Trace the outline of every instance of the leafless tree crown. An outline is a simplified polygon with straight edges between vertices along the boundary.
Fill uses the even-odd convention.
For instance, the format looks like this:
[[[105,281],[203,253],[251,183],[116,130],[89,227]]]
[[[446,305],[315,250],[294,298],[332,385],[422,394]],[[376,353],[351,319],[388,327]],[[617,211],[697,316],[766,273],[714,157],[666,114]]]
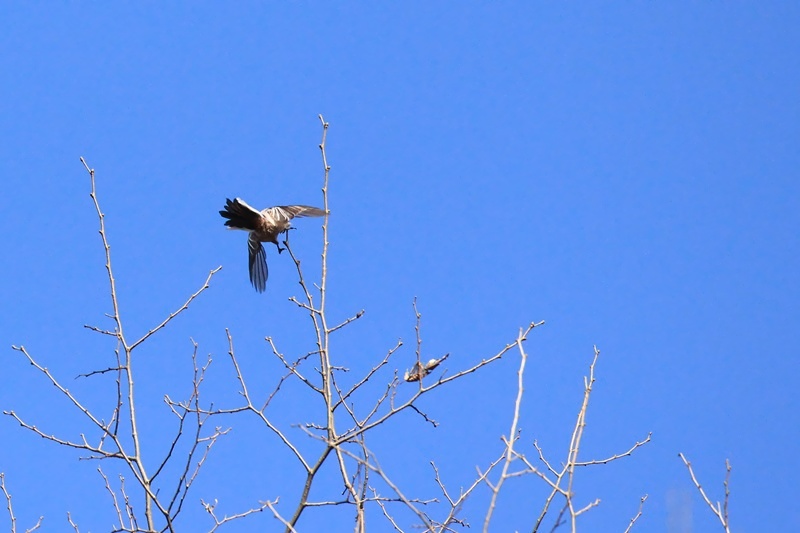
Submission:
[[[421,314],[414,298],[415,347],[413,361],[404,369],[395,364],[404,342],[398,341],[361,376],[352,377],[340,366],[330,347],[330,337],[364,316],[364,309],[333,322],[327,308],[329,229],[329,166],[326,149],[329,124],[320,116],[322,136],[319,146],[323,168],[321,276],[318,283],[309,282],[286,234],[285,246],[296,269],[301,296],[289,298],[294,306],[306,315],[314,349],[306,354],[285,355],[279,347],[279,340],[266,336],[267,347],[284,370],[271,389],[253,388],[238,359],[231,330],[226,330],[228,352],[241,402],[221,407],[201,396],[201,388],[213,359],[198,357],[198,345],[192,340],[192,386],[184,400],[164,397],[165,406],[174,416],[175,430],[159,456],[145,455],[143,441],[153,437],[141,434],[137,408],[137,348],[150,341],[207,290],[221,267],[212,269],[198,290],[162,321],[140,336],[130,335],[122,321],[107,231],[97,194],[95,171],[81,158],[88,175],[104,253],[111,308],[111,327],[85,325],[114,344],[115,361],[111,366],[82,373],[84,379],[112,379],[115,392],[113,402],[102,410],[90,409],[23,346],[13,346],[83,417],[87,427],[77,439],[51,434],[12,410],[3,412],[28,431],[58,445],[78,450],[83,458],[94,460],[115,519],[114,532],[172,532],[180,530],[180,518],[191,505],[208,515],[208,533],[261,512],[270,513],[285,532],[301,531],[303,515],[335,506],[351,508],[355,533],[367,532],[368,520],[377,521],[376,530],[451,532],[468,528],[475,519],[485,533],[490,530],[505,484],[515,478],[531,478],[548,490],[540,508],[527,516],[532,531],[577,530],[580,517],[601,503],[576,492],[575,479],[582,468],[603,465],[628,457],[651,440],[650,433],[619,453],[597,459],[585,459],[581,452],[600,351],[595,347],[571,432],[569,444],[560,461],[519,429],[529,356],[524,345],[543,321],[521,327],[512,341],[485,357],[452,372],[446,366],[450,354],[422,357]],[[509,356],[518,359],[515,401],[508,415],[508,433],[500,437],[501,446],[477,467],[472,483],[454,490],[443,477],[434,461],[430,461],[430,479],[439,494],[420,496],[418,487],[401,486],[390,467],[378,458],[383,452],[367,446],[368,436],[379,426],[388,426],[399,413],[412,412],[424,424],[438,425],[432,414],[421,408],[420,400]],[[190,491],[215,447],[239,416],[250,416],[263,425],[271,436],[265,445],[291,459],[287,464],[302,479],[300,494],[264,494],[263,499],[232,514],[220,513],[218,500],[206,501],[189,498]],[[319,406],[322,423],[304,423],[293,433],[275,422],[270,406],[289,380],[295,380]],[[330,463],[338,473],[341,490],[322,499],[311,498],[312,488],[319,486],[320,471]],[[728,532],[728,481],[726,477],[724,506],[712,504],[694,475],[690,463],[681,455],[700,494]],[[479,518],[465,511],[465,502],[481,490],[489,502]],[[619,530],[631,531],[642,515],[647,495],[642,496],[633,519],[620,518]],[[0,488],[6,498],[12,533],[16,532],[16,519],[4,478],[0,473]],[[314,453],[297,443],[299,438],[312,439],[317,444]],[[68,513],[66,522],[78,533],[78,522]],[[41,516],[27,532],[37,530],[44,520]],[[110,476],[105,473],[118,466],[121,474]]]

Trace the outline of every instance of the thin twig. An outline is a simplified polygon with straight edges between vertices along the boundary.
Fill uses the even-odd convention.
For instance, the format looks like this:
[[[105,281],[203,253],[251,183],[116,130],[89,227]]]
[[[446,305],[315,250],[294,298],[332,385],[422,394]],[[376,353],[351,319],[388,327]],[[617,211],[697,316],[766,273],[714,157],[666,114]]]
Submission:
[[[201,288],[191,295],[181,307],[172,313],[158,325],[149,331],[139,339],[131,344],[129,349],[132,350],[145,341],[156,332],[165,327],[173,319],[188,308],[191,302],[203,292],[210,287],[210,282],[213,276],[223,268],[220,266],[210,271],[208,276]]]
[[[11,533],[16,533],[16,518],[13,512],[12,499],[11,495],[7,490],[5,484],[5,474],[0,472],[0,489],[3,493],[5,497],[7,504],[7,508],[9,515],[11,523]]]
[[[636,449],[650,442],[652,435],[651,431],[644,440],[636,442],[630,449],[623,453],[617,454],[605,459],[573,463],[576,467],[602,464],[606,464],[624,457],[630,456]]]
[[[637,514],[631,519],[629,524],[624,533],[630,533],[633,527],[636,522],[642,515],[643,510],[643,506],[649,495],[645,494],[640,500],[640,502]]]
[[[728,515],[729,479],[731,467],[729,461],[726,459],[726,477],[724,482],[725,494],[724,508],[718,501],[715,506],[711,501],[702,487],[694,472],[691,464],[681,452],[679,456],[687,468],[693,483],[702,497],[706,504],[712,511],[719,520],[726,533],[730,533]]]
[[[68,523],[71,525],[75,533],[79,533],[79,529],[78,526],[73,520],[71,516],[70,512],[67,512]]]
[[[258,503],[262,504],[258,507],[254,507],[243,512],[235,514],[230,516],[226,515],[221,519],[216,516],[215,511],[218,501],[215,499],[213,504],[207,503],[201,499],[201,504],[206,512],[211,516],[214,521],[214,525],[209,531],[209,533],[215,533],[219,527],[229,522],[240,519],[255,513],[262,512],[272,504],[273,505],[277,503],[277,499],[273,502],[267,501]]]
[[[365,311],[362,309],[355,315],[348,318],[337,326],[335,326],[327,331],[328,334],[332,333],[336,331],[345,327],[356,320],[360,318],[364,315]]]

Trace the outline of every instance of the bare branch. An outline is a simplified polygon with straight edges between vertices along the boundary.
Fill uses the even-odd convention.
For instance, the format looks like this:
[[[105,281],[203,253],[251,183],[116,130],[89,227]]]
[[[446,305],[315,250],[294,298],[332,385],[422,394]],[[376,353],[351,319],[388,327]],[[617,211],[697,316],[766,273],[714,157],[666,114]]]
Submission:
[[[575,516],[577,516],[589,510],[594,507],[598,506],[601,502],[601,500],[599,499],[595,499],[594,501],[588,504],[584,507],[574,512]]]
[[[71,515],[68,511],[67,514],[68,522],[75,532],[76,533],[80,533],[79,530],[78,526],[72,519]]]
[[[343,328],[354,321],[360,318],[364,315],[365,311],[362,309],[355,315],[347,319],[343,322],[336,326],[335,326],[327,331],[328,334],[332,333],[338,330]]]
[[[310,388],[321,395],[323,391],[312,383],[296,369],[306,359],[317,352],[311,352],[301,357],[292,363],[288,362],[284,355],[279,352],[271,336],[264,339],[269,343],[273,353],[282,363],[289,372],[288,375],[280,380],[273,393],[269,396],[262,409],[266,407],[277,392],[282,384],[289,375],[294,375]]]
[[[586,466],[602,464],[606,464],[621,458],[629,456],[638,448],[646,444],[651,441],[652,432],[650,432],[646,438],[641,441],[637,441],[630,449],[623,453],[614,455],[608,458],[600,460],[595,460],[583,462],[578,462],[574,463],[574,466]]]
[[[285,519],[280,515],[274,505],[277,504],[277,498],[274,503],[269,501],[265,502],[267,506],[273,514],[275,518],[279,520],[287,529],[290,533],[296,533],[295,528]]]
[[[206,512],[211,516],[214,521],[214,525],[209,531],[209,533],[214,533],[221,526],[234,520],[240,519],[255,513],[261,512],[265,509],[277,503],[277,499],[273,502],[268,501],[264,502],[260,502],[261,506],[252,508],[246,511],[236,514],[230,516],[226,515],[220,519],[216,516],[215,511],[218,501],[215,499],[213,504],[207,503],[201,499],[201,504]]]
[[[376,365],[371,368],[364,378],[351,387],[351,389],[346,393],[334,404],[333,409],[337,409],[338,405],[345,401],[356,391],[362,386],[381,368],[386,365],[391,357],[403,344],[402,340],[398,340],[397,344],[387,352],[386,356]]]
[[[505,450],[497,459],[490,463],[484,472],[476,468],[478,476],[469,487],[465,491],[462,487],[458,498],[454,500],[449,494],[444,485],[440,477],[438,470],[432,461],[431,464],[435,473],[435,480],[450,505],[450,509],[447,516],[441,523],[439,532],[450,531],[449,525],[455,523],[466,525],[463,521],[457,518],[457,516],[466,500],[475,490],[482,483],[488,483],[487,479],[489,475],[494,469],[505,458]]]
[[[460,378],[465,375],[473,373],[481,368],[498,360],[506,353],[518,344],[519,340],[507,345],[496,354],[487,359],[483,359],[478,363],[449,377],[441,377],[435,382],[429,385],[421,387],[407,400],[402,404],[398,406],[394,406],[391,410],[371,422],[367,423],[340,436],[337,442],[345,442],[362,433],[382,423],[406,409],[407,409],[423,395],[445,384]],[[544,321],[537,323],[532,323],[525,329],[521,339],[526,340],[528,335],[534,328],[544,324]]]
[[[132,350],[142,343],[155,333],[166,326],[171,320],[187,309],[191,302],[203,292],[210,287],[210,282],[213,276],[222,269],[222,265],[216,268],[211,270],[204,284],[196,292],[192,294],[182,306],[174,312],[170,314],[167,318],[158,325],[149,331],[139,339],[130,345],[129,350]]]
[[[433,524],[430,518],[414,504],[414,501],[406,496],[401,490],[388,476],[384,469],[380,466],[374,453],[370,453],[370,460],[366,461],[352,453],[340,447],[343,453],[355,460],[371,471],[376,473],[389,487],[405,505],[411,511],[418,517],[429,530],[433,530]]]
[[[691,464],[681,452],[679,456],[688,469],[692,481],[705,502],[719,520],[726,533],[730,533],[728,517],[729,478],[731,469],[730,463],[726,459],[726,477],[724,482],[725,494],[724,508],[718,501],[715,506],[709,498],[695,475]]]
[[[124,337],[117,298],[116,283],[112,270],[110,250],[110,246],[107,239],[104,220],[105,216],[101,209],[97,198],[96,191],[95,170],[91,168],[82,156],[80,159],[90,177],[91,189],[90,196],[93,202],[99,222],[99,231],[104,249],[106,262],[105,265],[109,281],[109,286],[112,303],[113,313],[110,317],[116,322],[116,333],[118,337],[127,350],[127,345],[124,340]]]
[[[114,331],[106,330],[93,326],[89,325],[84,325],[84,329],[85,328],[98,333],[114,337],[118,337],[118,332]]]
[[[389,514],[382,500],[378,496],[377,492],[373,488],[372,490],[375,497],[375,500],[381,509],[384,516],[388,519],[392,526],[394,530],[400,533],[405,533],[396,522],[393,517]]]
[[[283,432],[279,429],[268,419],[263,411],[256,408],[249,394],[244,378],[237,360],[235,354],[232,337],[228,328],[225,328],[229,346],[229,355],[237,375],[237,379],[242,389],[240,393],[245,399],[247,404],[244,408],[226,411],[229,413],[247,410],[255,413],[273,433],[288,447],[301,463],[306,471],[308,472],[311,468],[296,446],[290,442]],[[221,413],[225,411],[218,410],[214,413]]]
[[[630,533],[634,525],[638,519],[642,516],[643,506],[649,495],[645,494],[640,500],[640,502],[637,514],[632,518],[629,524],[624,533]]]
[[[572,489],[576,467],[606,464],[630,455],[638,448],[649,442],[651,438],[651,433],[642,441],[638,441],[625,452],[614,455],[606,459],[580,462],[577,460],[581,442],[586,424],[586,415],[593,385],[595,381],[595,368],[600,352],[595,346],[594,356],[589,368],[589,376],[584,378],[584,396],[571,437],[567,459],[561,470],[556,470],[546,458],[539,444],[534,440],[534,446],[539,454],[539,458],[555,478],[554,480],[539,472],[523,456],[518,456],[528,467],[528,471],[534,471],[551,486],[551,490],[533,527],[533,533],[539,531],[545,517],[549,511],[550,506],[557,495],[564,497],[565,503],[558,516],[553,527],[555,530],[562,522],[562,517],[568,511],[572,532],[577,531],[577,517],[600,504],[599,498],[579,509],[574,506],[574,494]],[[566,486],[561,485],[565,482]]]
[[[520,328],[518,335],[516,344],[520,353],[520,362],[517,374],[517,393],[514,405],[512,420],[508,436],[505,440],[506,444],[505,457],[500,477],[494,485],[489,484],[492,494],[487,512],[484,519],[484,525],[483,529],[484,533],[488,533],[489,527],[501,488],[508,477],[510,467],[515,458],[514,448],[514,444],[518,438],[518,426],[524,390],[524,375],[527,359],[527,354],[524,349],[523,344],[524,331]]]
[[[12,499],[10,494],[7,490],[5,484],[5,474],[0,472],[0,489],[3,493],[5,497],[7,504],[7,508],[9,515],[11,523],[11,533],[16,533],[16,518],[13,512]]]
[[[52,385],[53,385],[65,396],[101,430],[106,432],[106,426],[101,422],[86,408],[51,374],[48,369],[38,364],[28,352],[24,346],[12,346],[12,349],[23,353],[31,365],[45,375]],[[11,412],[5,412],[5,414],[11,414],[14,416]]]
[[[118,520],[121,528],[124,524],[122,512],[116,494],[111,487],[109,481],[107,477],[99,466],[97,470],[103,478],[106,490],[108,491],[111,497],[114,508],[117,514]]]

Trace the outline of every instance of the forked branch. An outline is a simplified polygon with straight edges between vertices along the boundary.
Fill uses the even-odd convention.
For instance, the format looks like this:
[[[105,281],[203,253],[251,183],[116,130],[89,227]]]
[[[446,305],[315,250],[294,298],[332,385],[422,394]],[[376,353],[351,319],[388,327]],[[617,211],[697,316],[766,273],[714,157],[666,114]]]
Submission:
[[[715,505],[710,499],[702,486],[696,476],[690,461],[685,457],[683,453],[678,453],[679,456],[687,468],[693,483],[706,504],[718,519],[726,533],[730,533],[728,511],[728,504],[730,492],[729,489],[729,482],[731,470],[730,462],[726,459],[726,476],[723,483],[724,489],[724,504],[717,501]]]

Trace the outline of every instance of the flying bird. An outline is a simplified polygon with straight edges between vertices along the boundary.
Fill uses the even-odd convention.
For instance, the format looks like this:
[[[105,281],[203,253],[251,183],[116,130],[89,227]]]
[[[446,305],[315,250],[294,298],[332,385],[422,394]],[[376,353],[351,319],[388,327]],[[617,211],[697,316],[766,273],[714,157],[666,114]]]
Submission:
[[[291,229],[291,220],[295,217],[319,217],[328,214],[325,210],[310,206],[302,205],[274,206],[258,211],[239,198],[233,200],[227,199],[224,209],[219,212],[222,217],[227,219],[224,224],[230,229],[241,229],[249,232],[248,240],[250,281],[257,291],[262,293],[265,289],[268,273],[265,250],[261,242],[270,242],[276,245],[280,254],[283,250],[278,243],[278,235]]]

